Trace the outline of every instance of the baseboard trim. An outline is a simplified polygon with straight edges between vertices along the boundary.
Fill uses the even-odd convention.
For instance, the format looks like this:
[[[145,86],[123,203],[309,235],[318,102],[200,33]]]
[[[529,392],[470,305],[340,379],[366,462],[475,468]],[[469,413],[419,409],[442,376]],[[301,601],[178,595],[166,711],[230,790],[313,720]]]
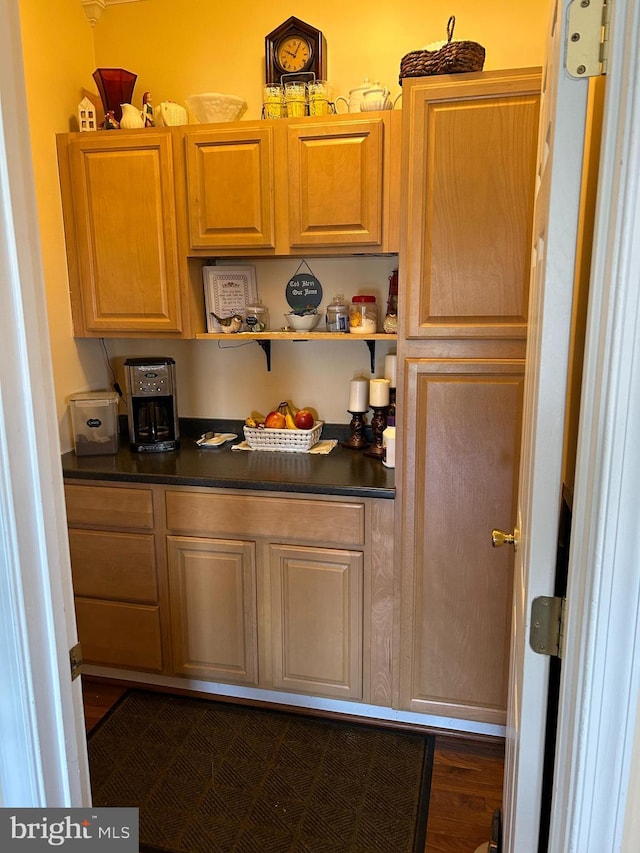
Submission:
[[[340,719],[369,720],[379,725],[416,730],[421,732],[505,739],[506,730],[504,726],[448,717],[414,713],[375,705],[248,687],[110,668],[85,665],[82,675],[99,677],[113,683],[175,692],[193,696],[214,697],[220,700],[242,702],[256,702],[268,707],[293,709],[326,717],[333,716]]]

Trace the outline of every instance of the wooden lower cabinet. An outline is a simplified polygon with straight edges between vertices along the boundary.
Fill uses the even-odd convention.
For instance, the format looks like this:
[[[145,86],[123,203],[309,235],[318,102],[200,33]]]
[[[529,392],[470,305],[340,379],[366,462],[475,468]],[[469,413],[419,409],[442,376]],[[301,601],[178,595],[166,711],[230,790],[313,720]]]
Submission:
[[[410,710],[504,725],[506,716],[513,553],[508,547],[496,551],[491,545],[491,528],[514,529],[517,488],[524,364],[522,360],[408,358],[404,364],[407,418],[402,479],[402,586],[400,708]]]
[[[375,512],[372,504],[393,502],[372,502],[189,489],[168,489],[166,493],[168,567],[174,673],[311,695],[365,700],[365,668],[367,696],[372,659],[378,668],[380,640],[375,644],[376,652],[365,660],[365,637],[370,641],[371,629],[365,622],[365,603],[371,600],[370,584],[365,593],[365,572],[372,519],[386,521],[389,539],[393,513]],[[375,558],[374,576],[387,572],[389,579],[386,589],[388,621],[382,625],[391,634],[392,611],[392,561],[388,544],[384,569]],[[235,538],[222,538],[225,531]]]
[[[395,501],[154,485],[146,489],[135,485],[67,480],[65,487],[78,633],[87,665],[140,672],[373,704],[391,708],[393,702],[393,639],[395,606],[393,522]]]
[[[171,615],[173,670],[178,674],[255,685],[258,680],[256,562],[255,542],[168,536],[167,541],[168,568]]]
[[[271,649],[273,664],[273,683],[276,688],[351,699],[363,699],[363,553],[336,549],[300,547],[272,544],[269,550],[271,621],[272,626]]]
[[[162,646],[159,611],[158,605],[141,605],[124,602],[76,597],[75,603],[78,635],[81,642],[84,663],[155,672],[161,672],[163,668]]]
[[[74,484],[67,483],[65,487],[71,563],[78,634],[82,647],[83,661],[88,664],[162,673],[164,667],[163,638],[161,611],[161,594],[158,573],[153,498],[152,489]]]

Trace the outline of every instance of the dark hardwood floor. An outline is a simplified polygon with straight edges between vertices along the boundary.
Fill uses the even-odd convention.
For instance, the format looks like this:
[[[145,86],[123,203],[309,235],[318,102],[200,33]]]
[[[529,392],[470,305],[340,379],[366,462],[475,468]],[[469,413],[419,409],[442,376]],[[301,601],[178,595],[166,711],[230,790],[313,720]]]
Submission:
[[[493,812],[502,802],[504,747],[502,742],[488,739],[478,740],[448,736],[436,735],[436,740],[425,853],[473,853],[482,844],[488,842]],[[126,690],[126,688],[83,677],[83,684],[86,730],[90,731]]]

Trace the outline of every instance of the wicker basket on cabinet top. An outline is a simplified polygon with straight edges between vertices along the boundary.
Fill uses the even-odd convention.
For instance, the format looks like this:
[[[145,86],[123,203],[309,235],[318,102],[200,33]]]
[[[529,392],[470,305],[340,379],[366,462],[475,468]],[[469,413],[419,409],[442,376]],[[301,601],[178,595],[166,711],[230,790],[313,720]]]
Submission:
[[[483,67],[485,58],[485,47],[473,41],[453,41],[453,35],[455,24],[455,16],[451,16],[447,25],[448,40],[440,48],[433,50],[426,49],[413,51],[405,55],[401,61],[399,82],[401,86],[403,78],[445,74],[481,71]]]

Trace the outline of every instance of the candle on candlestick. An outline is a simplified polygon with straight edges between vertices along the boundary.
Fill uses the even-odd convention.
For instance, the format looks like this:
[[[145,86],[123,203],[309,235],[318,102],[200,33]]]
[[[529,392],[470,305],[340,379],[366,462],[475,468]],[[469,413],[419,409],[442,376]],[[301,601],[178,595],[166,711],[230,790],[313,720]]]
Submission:
[[[372,379],[369,383],[369,405],[374,408],[377,407],[386,407],[389,403],[389,395],[390,383],[388,379],[383,378],[381,379]]]
[[[351,381],[350,386],[349,402],[348,411],[353,412],[362,413],[367,411],[369,407],[369,384],[367,378],[356,378]]]
[[[389,380],[391,388],[396,388],[397,366],[397,354],[387,354],[385,358],[384,377]]]

